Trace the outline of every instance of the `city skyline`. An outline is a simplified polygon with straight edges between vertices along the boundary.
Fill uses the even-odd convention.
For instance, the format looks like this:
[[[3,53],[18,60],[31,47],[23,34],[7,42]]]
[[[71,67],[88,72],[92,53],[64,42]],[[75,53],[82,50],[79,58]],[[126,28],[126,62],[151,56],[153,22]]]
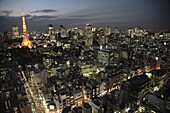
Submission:
[[[0,0],[0,113],[170,113],[170,30],[168,1],[161,2],[160,0],[143,0],[139,1],[131,0],[109,0],[105,1],[101,0],[86,1],[70,0],[34,0]]]
[[[51,1],[43,0],[38,0],[34,1],[30,0],[28,1],[14,0],[10,0],[7,1],[3,0],[0,1],[0,31],[6,30],[11,31],[11,25],[18,25],[21,31],[21,12],[22,6],[25,11],[26,21],[28,24],[28,31],[46,31],[49,24],[53,24],[56,29],[59,25],[63,25],[67,27],[84,27],[85,23],[90,23],[96,27],[106,27],[104,26],[118,27],[122,29],[126,29],[130,27],[140,26],[147,29],[158,30],[169,30],[170,26],[169,21],[170,17],[168,14],[169,9],[168,4],[168,0],[164,0],[162,3],[160,0],[149,0],[137,1],[133,0],[125,1],[112,0],[104,1],[100,0],[96,1],[97,0],[89,1],[90,0],[82,1],[74,0],[74,2],[67,0],[63,1],[59,0],[49,0]]]

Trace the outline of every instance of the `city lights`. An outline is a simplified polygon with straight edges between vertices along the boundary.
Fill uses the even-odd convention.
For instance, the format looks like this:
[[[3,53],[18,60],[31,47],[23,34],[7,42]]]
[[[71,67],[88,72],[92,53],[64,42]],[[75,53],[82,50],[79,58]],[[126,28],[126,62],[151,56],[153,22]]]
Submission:
[[[167,0],[161,1],[150,0],[150,2],[146,2],[146,0],[138,1],[94,0],[92,1],[88,0],[82,1],[76,0],[72,1],[68,0],[61,1],[53,0],[29,0],[24,2],[15,0],[5,1],[0,1],[0,92],[0,113],[170,113],[170,38],[169,9],[170,9]]]

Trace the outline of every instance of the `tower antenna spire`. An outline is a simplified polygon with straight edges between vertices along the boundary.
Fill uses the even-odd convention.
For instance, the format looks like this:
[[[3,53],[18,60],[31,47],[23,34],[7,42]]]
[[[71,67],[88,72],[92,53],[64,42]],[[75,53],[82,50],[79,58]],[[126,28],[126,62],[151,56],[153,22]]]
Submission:
[[[24,36],[21,44],[21,47],[27,46],[28,48],[32,48],[32,43],[29,39],[28,37],[26,23],[24,13],[23,6],[22,9],[22,22],[23,32]]]

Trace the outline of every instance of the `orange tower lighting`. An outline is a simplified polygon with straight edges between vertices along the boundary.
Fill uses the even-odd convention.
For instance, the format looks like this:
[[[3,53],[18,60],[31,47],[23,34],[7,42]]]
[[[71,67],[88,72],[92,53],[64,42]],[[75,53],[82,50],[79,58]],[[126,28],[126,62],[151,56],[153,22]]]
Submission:
[[[32,47],[32,42],[29,40],[27,32],[26,23],[24,13],[23,7],[22,9],[22,20],[23,32],[24,36],[22,41],[21,46],[22,47],[26,46],[31,49]]]

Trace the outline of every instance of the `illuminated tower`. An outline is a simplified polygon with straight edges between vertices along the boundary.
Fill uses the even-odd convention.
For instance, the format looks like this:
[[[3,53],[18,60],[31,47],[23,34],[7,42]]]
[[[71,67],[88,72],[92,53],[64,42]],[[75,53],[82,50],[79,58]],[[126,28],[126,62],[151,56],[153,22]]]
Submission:
[[[24,15],[24,12],[22,8],[22,18],[23,32],[24,36],[22,42],[21,47],[26,46],[29,48],[32,48],[32,42],[29,40],[27,32],[26,23]]]

